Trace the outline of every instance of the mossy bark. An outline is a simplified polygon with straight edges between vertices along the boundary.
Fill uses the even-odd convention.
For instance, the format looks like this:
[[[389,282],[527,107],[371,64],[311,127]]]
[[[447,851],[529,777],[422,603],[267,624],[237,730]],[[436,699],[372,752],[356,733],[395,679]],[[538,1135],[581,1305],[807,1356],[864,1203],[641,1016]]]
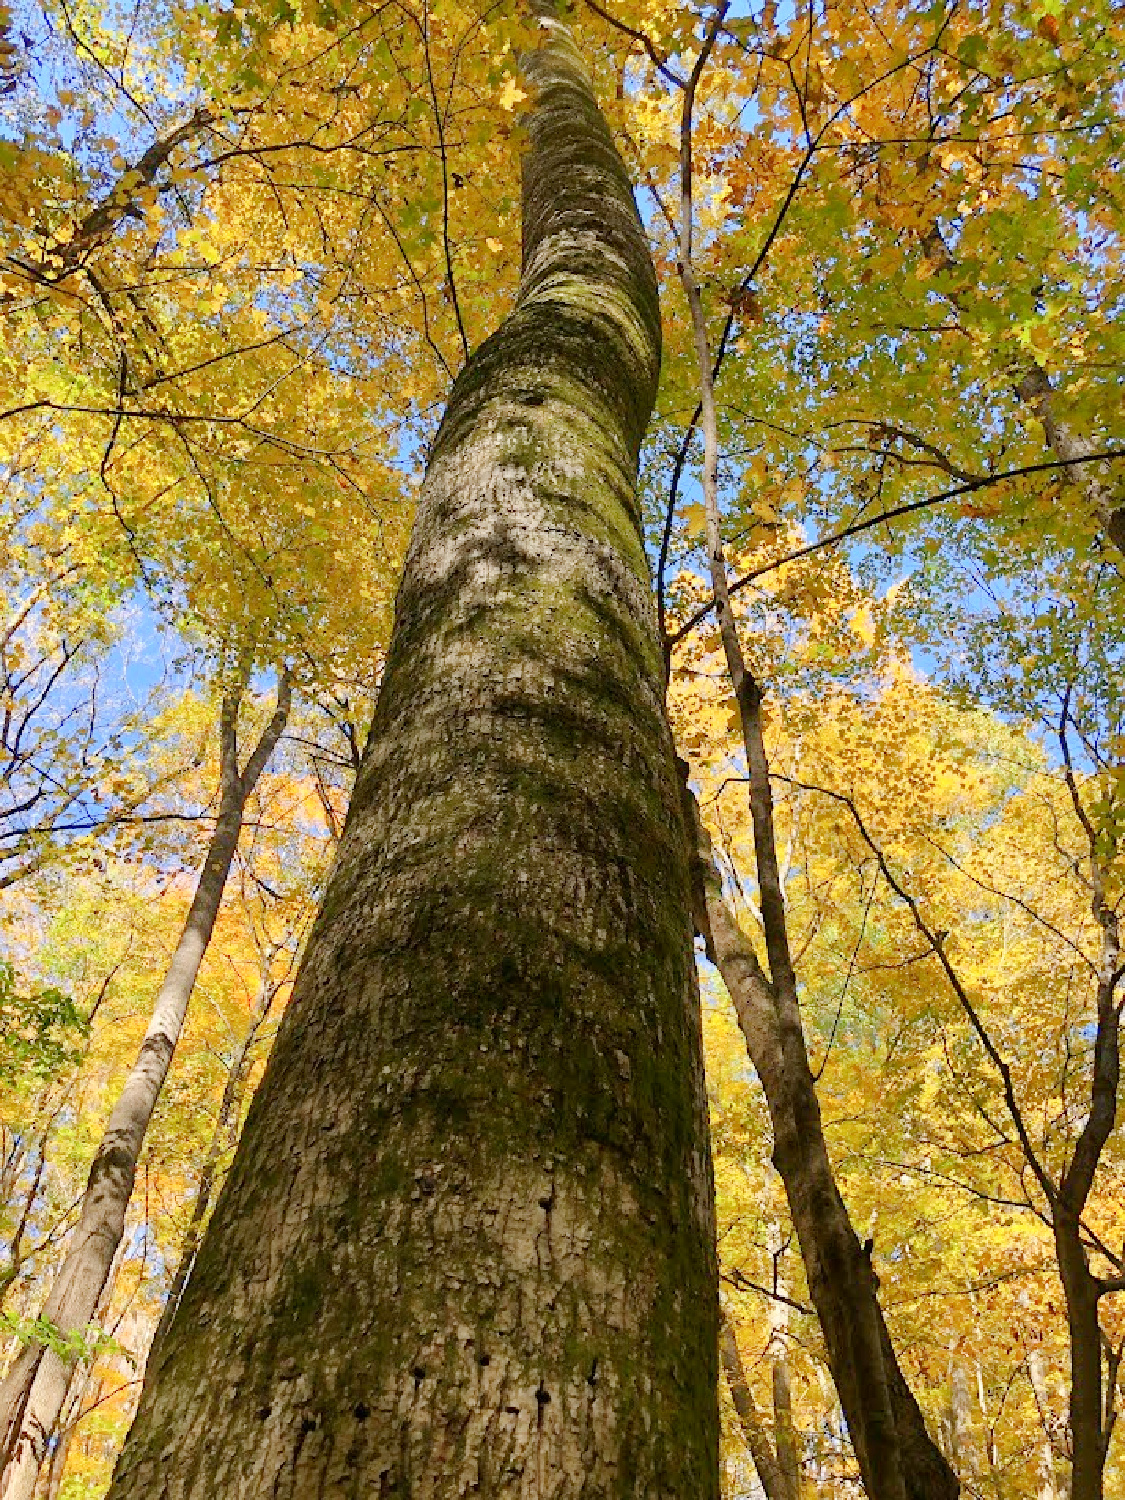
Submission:
[[[686,849],[635,486],[637,457],[658,374],[659,324],[655,279],[628,182],[567,31],[545,17],[542,46],[529,62],[523,280],[515,313],[475,354],[455,385],[422,491],[373,731],[327,894],[277,1044],[184,1297],[154,1363],[110,1493],[112,1500],[293,1500],[297,1497],[639,1497],[710,1500],[717,1496],[717,1308],[712,1199]]]

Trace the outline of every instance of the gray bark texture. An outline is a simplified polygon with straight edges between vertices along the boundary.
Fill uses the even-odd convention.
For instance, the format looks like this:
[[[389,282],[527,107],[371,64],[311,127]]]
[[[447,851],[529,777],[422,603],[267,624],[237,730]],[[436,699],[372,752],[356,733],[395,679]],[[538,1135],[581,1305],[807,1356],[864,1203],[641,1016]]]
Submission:
[[[1058,394],[1052,387],[1046,371],[1037,363],[1033,363],[1015,387],[1019,399],[1034,410],[1042,423],[1047,444],[1059,458],[1075,465],[1072,473],[1082,486],[1090,512],[1119,551],[1125,555],[1125,503],[1119,485],[1115,488],[1107,464],[1079,462],[1098,450],[1098,445],[1075,431],[1058,414]]]
[[[750,1389],[733,1329],[726,1315],[722,1313],[720,1327],[720,1356],[735,1410],[760,1483],[767,1500],[798,1500],[796,1481],[783,1469]]]
[[[751,1060],[762,1082],[774,1135],[773,1162],[782,1178],[831,1369],[867,1495],[874,1500],[957,1500],[958,1479],[929,1435],[922,1413],[901,1371],[878,1301],[878,1283],[869,1257],[859,1242],[833,1173],[803,1036],[794,983],[790,982],[787,1003],[777,978],[768,977],[726,902],[697,803],[684,782],[685,816],[692,821],[695,844],[694,881],[696,924],[730,994]],[[772,829],[766,774],[757,783],[765,788],[754,814]],[[761,878],[763,912],[770,894],[776,908],[781,902],[775,864],[771,887]],[[786,953],[769,954],[776,975],[784,974]],[[760,735],[748,739],[760,759],[764,755]],[[785,935],[780,915],[774,916],[773,932]]]
[[[529,60],[523,278],[514,314],[473,356],[455,384],[421,494],[373,729],[329,886],[277,1042],[178,1310],[149,1370],[139,1412],[111,1485],[110,1500],[373,1500],[376,1496],[717,1500],[717,1300],[712,1193],[685,837],[636,492],[636,464],[659,373],[659,318],[654,273],[628,181],[568,32],[544,16],[539,50]]]
[[[1051,1397],[1048,1385],[1046,1363],[1041,1348],[1035,1347],[1028,1354],[1028,1374],[1042,1426],[1042,1433],[1040,1445],[1040,1484],[1038,1500],[1059,1500],[1059,1491],[1055,1474],[1055,1457],[1050,1430]]]
[[[199,1179],[191,1215],[180,1251],[180,1257],[170,1283],[168,1295],[149,1347],[148,1358],[154,1357],[170,1324],[181,1299],[198,1251],[212,1197],[219,1178],[222,1156],[235,1144],[238,1124],[255,1047],[280,988],[270,980],[267,961],[263,966],[261,982],[248,1028],[230,1064],[226,1082]]]
[[[236,728],[242,687],[224,696],[220,724],[220,792],[218,816],[185,923],[162,984],[137,1058],[125,1081],[91,1165],[78,1222],[41,1314],[62,1335],[84,1334],[93,1319],[122,1239],[140,1151],[178,1042],[202,958],[209,943],[240,834],[245,805],[284,729],[290,706],[289,675],[281,673],[276,710],[242,772],[238,767]],[[0,1389],[0,1491],[4,1500],[29,1500],[67,1394],[76,1360],[34,1340],[26,1344],[10,1368]]]

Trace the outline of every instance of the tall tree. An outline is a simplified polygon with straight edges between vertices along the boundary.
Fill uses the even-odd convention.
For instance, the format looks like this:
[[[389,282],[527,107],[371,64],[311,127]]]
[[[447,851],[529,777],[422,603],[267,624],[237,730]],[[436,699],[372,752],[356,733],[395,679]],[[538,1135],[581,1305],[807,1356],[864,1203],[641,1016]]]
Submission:
[[[29,1500],[67,1393],[81,1341],[109,1279],[122,1238],[140,1151],[178,1041],[199,967],[210,939],[241,830],[245,807],[284,729],[290,706],[290,676],[283,670],[279,678],[276,708],[243,767],[239,767],[237,725],[245,684],[244,674],[224,693],[220,717],[220,785],[216,822],[179,940],[154,1004],[151,1021],[93,1161],[74,1234],[42,1313],[54,1337],[29,1341],[13,1363],[0,1389],[0,1472],[5,1500]]]
[[[541,44],[528,60],[522,287],[514,313],[472,357],[454,387],[423,489],[370,743],[333,874],[278,1041],[184,1297],[159,1350],[110,1492],[113,1497],[420,1494],[573,1495],[590,1492],[712,1497],[717,1494],[717,1324],[712,1205],[686,849],[635,485],[637,458],[659,372],[659,313],[652,265],[627,178],[568,30],[551,14],[540,14]]]

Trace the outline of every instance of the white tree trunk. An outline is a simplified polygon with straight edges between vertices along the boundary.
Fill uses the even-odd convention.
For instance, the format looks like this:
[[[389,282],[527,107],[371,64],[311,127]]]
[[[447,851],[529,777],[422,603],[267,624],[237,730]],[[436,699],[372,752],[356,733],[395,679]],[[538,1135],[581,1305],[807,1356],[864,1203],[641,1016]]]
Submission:
[[[77,1225],[41,1315],[63,1336],[84,1334],[92,1320],[122,1238],[140,1150],[181,1033],[190,996],[215,923],[240,831],[246,802],[278,740],[288,716],[290,689],[287,674],[281,675],[276,712],[241,774],[237,762],[236,723],[241,692],[225,696],[221,723],[220,802],[216,824],[185,923],[158,995],[142,1045],[111,1114],[91,1167]],[[0,1478],[2,1500],[30,1500],[69,1386],[76,1359],[33,1340],[18,1354],[0,1390],[0,1425],[5,1461]]]

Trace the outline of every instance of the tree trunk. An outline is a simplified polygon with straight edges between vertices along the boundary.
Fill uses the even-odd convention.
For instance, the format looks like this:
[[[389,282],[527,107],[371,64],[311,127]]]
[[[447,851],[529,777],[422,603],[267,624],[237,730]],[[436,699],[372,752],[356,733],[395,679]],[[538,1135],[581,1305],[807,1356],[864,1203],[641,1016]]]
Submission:
[[[786,1021],[779,1017],[775,989],[727,905],[694,798],[685,785],[686,814],[693,822],[696,851],[694,866],[696,923],[730,994],[751,1060],[763,1085],[774,1136],[774,1163],[781,1176],[804,1262],[809,1290],[825,1339],[828,1359],[866,1490],[874,1500],[954,1500],[960,1491],[956,1476],[927,1432],[924,1418],[898,1364],[878,1301],[877,1282],[869,1257],[858,1240],[833,1174],[794,994]]]
[[[795,1496],[787,1487],[787,1481],[751,1393],[732,1326],[724,1311],[720,1324],[720,1356],[739,1423],[761,1485],[767,1500],[796,1500]]]
[[[514,314],[474,355],[455,384],[421,494],[373,729],[328,889],[278,1038],[179,1309],[155,1360],[111,1488],[111,1500],[326,1500],[477,1495],[540,1500],[587,1496],[714,1500],[718,1493],[717,1310],[713,1209],[685,841],[635,483],[637,458],[658,378],[659,322],[655,277],[627,178],[566,29],[544,16],[542,47],[529,62],[523,277]]]
[[[148,1358],[152,1359],[162,1342],[181,1299],[195,1261],[219,1171],[219,1164],[224,1151],[233,1146],[255,1045],[278,993],[278,986],[271,982],[267,961],[264,965],[257,998],[247,1031],[231,1063],[209,1145],[200,1174],[191,1216],[167,1297],[149,1347]]]
[[[1102,1500],[1105,1453],[1102,1422],[1102,1352],[1097,1283],[1089,1268],[1087,1255],[1081,1241],[1079,1220],[1060,1203],[1054,1212],[1054,1232],[1059,1272],[1064,1291],[1070,1353],[1070,1389],[1069,1412],[1072,1459],[1071,1500]]]
[[[1121,977],[1121,948],[1118,913],[1106,895],[1107,879],[1099,848],[1099,836],[1081,802],[1067,749],[1064,717],[1060,740],[1064,756],[1067,782],[1077,817],[1088,839],[1093,914],[1102,929],[1102,936],[1089,1111],[1051,1202],[1051,1215],[1059,1273],[1064,1293],[1069,1338],[1071,1383],[1069,1409],[1072,1451],[1071,1500],[1103,1500],[1105,1466],[1113,1428],[1112,1401],[1103,1407],[1102,1344],[1098,1299],[1109,1286],[1094,1275],[1083,1240],[1082,1217],[1104,1149],[1115,1127],[1120,1083],[1120,1042],[1121,1004],[1116,993]]]
[[[774,1267],[775,1290],[781,1295],[769,1303],[769,1320],[772,1332],[770,1355],[775,1439],[778,1462],[783,1477],[785,1500],[801,1500],[801,1467],[798,1437],[793,1415],[791,1381],[787,1341],[790,1333],[791,1307],[780,1299],[789,1293],[788,1279],[780,1272],[783,1244],[780,1226],[772,1221],[769,1228],[769,1248]]]
[[[179,1038],[199,966],[209,942],[240,833],[245,804],[281,734],[289,712],[289,676],[281,674],[277,709],[242,773],[238,771],[236,729],[241,690],[225,695],[221,718],[219,813],[194,896],[137,1058],[125,1082],[92,1163],[78,1224],[41,1316],[64,1336],[83,1335],[93,1317],[122,1238],[140,1150]],[[0,1426],[4,1457],[0,1488],[4,1500],[29,1500],[74,1371],[75,1357],[33,1341],[18,1354],[0,1390]]]
[[[959,1352],[955,1349],[951,1352],[949,1370],[950,1391],[949,1414],[950,1446],[950,1462],[959,1475],[975,1476],[978,1466],[976,1460],[972,1422],[972,1405],[968,1371]]]
[[[1075,465],[1071,473],[1082,485],[1089,509],[1119,552],[1125,554],[1125,499],[1114,489],[1106,464],[1080,462],[1098,451],[1098,445],[1074,432],[1066,422],[1059,419],[1057,410],[1058,396],[1051,386],[1047,373],[1040,364],[1034,361],[1015,387],[1020,400],[1032,408],[1042,423],[1047,444],[1062,460]]]
[[[1040,1486],[1038,1500],[1059,1500],[1059,1492],[1055,1474],[1055,1458],[1050,1428],[1051,1396],[1047,1379],[1046,1364],[1041,1347],[1036,1346],[1030,1352],[1028,1358],[1028,1374],[1040,1419],[1042,1431],[1040,1447]]]

